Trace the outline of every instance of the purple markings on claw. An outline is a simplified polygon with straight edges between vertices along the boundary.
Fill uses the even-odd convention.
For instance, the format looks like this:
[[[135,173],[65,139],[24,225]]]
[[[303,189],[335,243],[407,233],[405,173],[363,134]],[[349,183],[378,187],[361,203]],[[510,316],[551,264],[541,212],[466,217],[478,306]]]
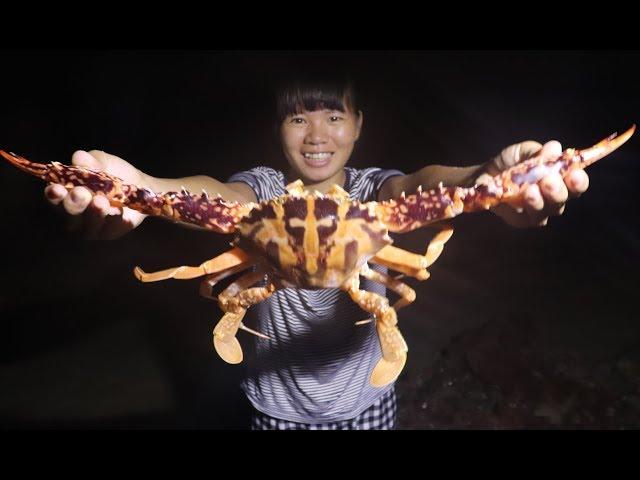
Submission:
[[[123,188],[123,192],[128,200],[127,205],[131,208],[133,208],[147,214],[160,214],[162,207],[165,203],[163,198],[154,192],[145,188],[140,188],[126,184]]]
[[[231,229],[236,224],[236,219],[232,214],[228,204],[223,199],[217,198],[212,200],[203,194],[199,196],[195,195],[173,192],[168,192],[162,195],[166,205],[173,209],[173,218],[177,220],[205,227],[209,227],[214,226],[223,230]]]
[[[360,218],[366,221],[371,222],[375,220],[375,217],[371,215],[371,214],[367,208],[363,206],[356,202],[352,202],[344,218],[348,220],[351,219]]]
[[[114,187],[113,181],[101,175],[88,175],[88,177],[83,179],[84,181],[84,185],[92,191],[106,193],[112,191]]]

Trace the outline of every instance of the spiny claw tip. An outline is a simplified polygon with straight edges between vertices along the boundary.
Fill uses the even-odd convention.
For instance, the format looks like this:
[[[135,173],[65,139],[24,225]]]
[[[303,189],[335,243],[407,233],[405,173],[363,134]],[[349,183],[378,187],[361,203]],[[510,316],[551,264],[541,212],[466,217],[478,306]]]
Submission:
[[[631,127],[624,132],[621,136],[625,137],[629,137],[633,135],[636,129],[636,125],[634,122]]]
[[[630,128],[629,128],[621,134],[619,136],[617,131],[615,132],[607,138],[607,142],[617,138],[622,143],[626,142],[627,139],[631,137],[634,133],[636,129],[636,124],[632,124]]]

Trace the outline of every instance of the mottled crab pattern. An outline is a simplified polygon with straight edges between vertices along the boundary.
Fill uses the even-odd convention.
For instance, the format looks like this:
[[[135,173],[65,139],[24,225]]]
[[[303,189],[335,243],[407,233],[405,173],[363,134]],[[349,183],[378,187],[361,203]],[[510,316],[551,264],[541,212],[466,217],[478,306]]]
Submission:
[[[444,186],[386,201],[361,203],[350,199],[347,192],[335,184],[326,194],[306,191],[301,180],[288,185],[286,195],[258,203],[229,202],[219,197],[212,198],[205,192],[194,194],[187,191],[160,193],[125,183],[113,175],[58,163],[40,164],[1,150],[0,154],[15,166],[48,182],[62,184],[69,190],[77,186],[85,186],[95,194],[105,195],[113,206],[125,206],[147,214],[161,216],[206,228],[216,232],[236,235],[232,249],[196,267],[182,266],[148,274],[136,266],[134,273],[144,283],[172,278],[187,279],[204,276],[200,293],[211,299],[211,287],[224,278],[241,271],[250,270],[228,286],[217,298],[220,307],[225,313],[213,330],[214,348],[227,363],[240,363],[244,356],[235,335],[240,328],[264,338],[269,338],[243,325],[242,320],[248,308],[266,299],[278,289],[289,287],[343,289],[364,310],[373,315],[383,355],[371,374],[370,383],[379,388],[395,380],[405,365],[408,348],[397,326],[397,310],[415,300],[415,291],[396,277],[386,275],[369,268],[369,263],[375,263],[420,280],[428,279],[427,269],[438,257],[454,229],[442,222],[464,212],[485,210],[501,203],[522,207],[525,188],[554,172],[566,177],[573,169],[582,169],[610,153],[628,140],[635,130],[633,126],[620,136],[614,134],[590,148],[582,150],[568,149],[553,160],[534,157],[494,177],[488,183],[467,188]],[[409,252],[393,246],[388,232],[407,232],[426,226],[439,228],[423,255]],[[391,307],[386,297],[360,289],[360,276],[379,282],[399,295],[400,299]]]

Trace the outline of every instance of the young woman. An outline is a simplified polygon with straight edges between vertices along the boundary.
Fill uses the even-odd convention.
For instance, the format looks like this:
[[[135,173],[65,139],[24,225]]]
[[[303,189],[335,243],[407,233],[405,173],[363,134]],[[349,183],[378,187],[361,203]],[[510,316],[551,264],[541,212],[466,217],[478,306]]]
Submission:
[[[337,289],[312,290],[283,288],[250,310],[257,315],[258,330],[268,335],[272,340],[255,339],[255,351],[246,358],[248,374],[241,386],[255,410],[251,427],[258,429],[389,429],[395,426],[396,408],[393,383],[381,388],[369,385],[369,375],[381,356],[374,322],[356,327],[353,323],[363,319],[363,312],[345,293]],[[326,192],[334,183],[342,186],[353,198],[361,201],[382,200],[399,196],[402,191],[414,191],[419,185],[428,190],[442,181],[445,185],[470,185],[483,181],[484,175],[494,175],[542,150],[542,155],[557,156],[561,151],[560,143],[552,141],[542,145],[533,141],[519,143],[506,148],[495,158],[485,164],[462,168],[429,165],[411,174],[372,167],[359,170],[347,166],[363,127],[364,119],[351,84],[346,80],[322,81],[317,78],[293,82],[279,90],[277,111],[280,141],[289,168],[284,172],[262,165],[236,174],[225,182],[202,176],[173,179],[156,178],[144,173],[122,159],[101,151],[74,152],[72,164],[106,171],[127,181],[157,191],[177,190],[183,186],[192,191],[205,190],[229,200],[248,202],[262,201],[284,194],[286,184],[300,178],[308,189]],[[141,223],[146,216],[132,210],[111,207],[103,196],[94,196],[81,186],[68,192],[62,185],[51,185],[44,189],[48,200],[83,222],[87,231],[102,238],[117,238]],[[545,225],[550,215],[561,215],[569,193],[576,195],[588,189],[588,176],[579,169],[565,180],[558,175],[549,176],[527,190],[525,208],[517,211],[505,205],[493,210],[511,225],[520,227]],[[385,295],[382,285],[363,280],[360,287]]]

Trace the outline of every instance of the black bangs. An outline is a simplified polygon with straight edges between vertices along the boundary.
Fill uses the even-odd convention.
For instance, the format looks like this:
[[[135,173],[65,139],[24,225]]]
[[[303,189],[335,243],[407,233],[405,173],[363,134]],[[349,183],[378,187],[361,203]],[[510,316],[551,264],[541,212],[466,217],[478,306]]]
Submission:
[[[354,112],[358,110],[351,81],[347,78],[337,80],[328,80],[320,78],[312,78],[310,79],[299,79],[286,84],[280,88],[277,100],[277,120],[279,124],[289,115],[301,113],[303,110],[312,111],[328,109],[342,111],[350,110]]]

